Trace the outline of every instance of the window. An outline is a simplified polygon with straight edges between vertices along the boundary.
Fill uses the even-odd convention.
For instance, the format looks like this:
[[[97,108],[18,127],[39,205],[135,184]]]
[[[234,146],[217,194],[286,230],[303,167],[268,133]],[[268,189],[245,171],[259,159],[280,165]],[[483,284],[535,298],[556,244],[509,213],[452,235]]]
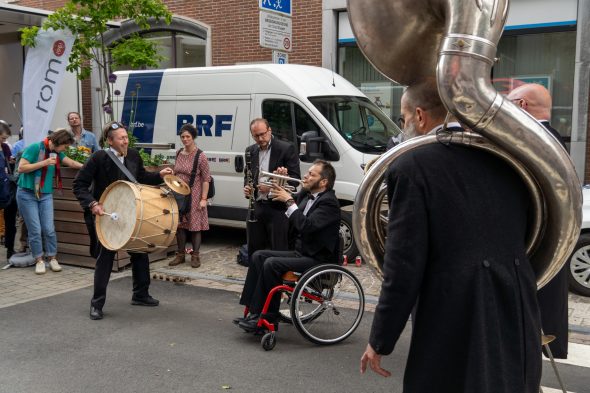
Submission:
[[[298,149],[302,134],[308,131],[315,131],[321,136],[320,127],[302,107],[290,101],[278,100],[264,100],[262,107],[263,117],[269,121],[274,136],[285,141],[296,144]]]
[[[400,134],[399,128],[376,106],[367,99],[359,97],[331,96],[326,97],[309,97],[310,100],[322,114],[352,147],[361,152],[373,154],[379,154],[385,152],[389,139]]]

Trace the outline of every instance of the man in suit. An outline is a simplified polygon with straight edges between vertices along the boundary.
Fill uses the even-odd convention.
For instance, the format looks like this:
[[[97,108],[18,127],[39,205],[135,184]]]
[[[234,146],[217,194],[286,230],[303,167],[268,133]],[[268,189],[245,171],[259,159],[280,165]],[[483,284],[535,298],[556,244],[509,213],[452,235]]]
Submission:
[[[118,122],[108,122],[103,129],[103,133],[110,147],[106,150],[99,150],[90,157],[73,182],[73,190],[83,209],[89,209],[93,215],[100,216],[104,214],[103,207],[98,201],[106,188],[112,183],[118,180],[128,180],[111,157],[109,152],[113,153],[116,157],[140,183],[155,185],[160,184],[164,175],[173,173],[172,168],[166,168],[158,173],[146,172],[141,158],[136,150],[127,148],[129,142],[126,128]],[[98,320],[103,318],[103,308],[106,298],[106,291],[116,251],[108,250],[99,244],[97,248],[97,258],[94,277],[94,293],[91,300],[90,319]],[[132,305],[151,306],[157,306],[160,302],[149,295],[149,287],[150,281],[148,256],[144,253],[129,253],[132,266],[133,286]]]
[[[340,208],[333,187],[336,175],[333,166],[326,161],[318,160],[310,168],[304,177],[302,191],[296,195],[296,201],[285,189],[273,187],[274,200],[282,205],[282,214],[288,217],[288,222],[297,234],[294,251],[259,250],[253,254],[252,262],[248,271],[241,298],[241,304],[249,307],[250,314],[245,318],[237,318],[233,321],[244,329],[250,331],[256,330],[256,325],[268,294],[273,287],[282,283],[282,275],[288,271],[303,272],[316,265],[324,263],[338,263]],[[267,314],[267,320],[274,322],[280,305],[279,296],[274,296]]]
[[[549,344],[552,353],[555,358],[567,359],[568,349],[568,265],[567,263],[551,281],[538,291],[538,300],[541,313],[543,332],[548,335],[553,335],[557,338]],[[537,120],[566,148],[563,138],[550,124],[552,101],[549,91],[544,87],[538,84],[531,83],[522,85],[512,90],[506,97]]]
[[[300,175],[299,159],[293,145],[273,137],[271,128],[267,120],[262,118],[256,118],[250,124],[250,131],[255,143],[246,149],[246,154],[250,154],[253,185],[249,186],[246,172],[244,179],[244,194],[247,199],[253,191],[255,200],[254,207],[254,213],[256,221],[247,223],[248,245],[248,255],[250,260],[255,251],[262,249],[268,249],[285,251],[289,249],[288,230],[287,218],[284,214],[284,205],[269,198],[270,187],[258,183],[260,171],[275,172],[294,178],[299,179]],[[295,182],[292,186],[298,186]]]
[[[390,372],[381,367],[381,357],[391,353],[404,329],[410,312],[417,302],[416,313],[402,391],[414,393],[508,392],[534,393],[539,391],[541,372],[540,320],[536,298],[536,279],[526,254],[527,212],[529,205],[528,191],[519,177],[506,162],[491,154],[462,145],[448,143],[449,137],[439,143],[424,144],[401,156],[391,164],[387,174],[388,195],[390,206],[383,274],[384,279],[370,334],[369,343],[361,359],[360,370],[364,373],[367,366],[382,376],[391,376]],[[433,132],[441,128],[445,113],[434,81],[429,80],[408,88],[402,98],[401,110],[405,121],[404,130],[407,134]]]

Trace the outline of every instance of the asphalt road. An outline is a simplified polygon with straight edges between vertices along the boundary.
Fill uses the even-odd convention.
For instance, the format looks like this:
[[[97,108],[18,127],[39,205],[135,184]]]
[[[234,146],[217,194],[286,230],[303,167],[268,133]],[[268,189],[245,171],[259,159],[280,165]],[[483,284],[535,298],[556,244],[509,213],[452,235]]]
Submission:
[[[231,319],[241,312],[236,293],[158,281],[152,283],[152,294],[161,300],[161,307],[153,308],[130,306],[131,282],[128,277],[110,283],[104,321],[91,321],[87,316],[91,287],[10,307],[0,309],[0,393],[129,392],[219,392],[228,389],[232,392],[401,392],[401,379],[409,342],[409,327],[405,332],[393,355],[384,359],[383,366],[395,372],[393,377],[385,379],[372,374],[361,376],[358,372],[359,358],[365,347],[372,315],[367,312],[361,325],[349,339],[335,346],[321,347],[308,342],[291,326],[281,325],[274,351],[266,352],[260,347],[260,338],[243,332],[231,323]],[[559,365],[570,392],[588,392],[588,368]],[[543,385],[558,388],[546,363]]]

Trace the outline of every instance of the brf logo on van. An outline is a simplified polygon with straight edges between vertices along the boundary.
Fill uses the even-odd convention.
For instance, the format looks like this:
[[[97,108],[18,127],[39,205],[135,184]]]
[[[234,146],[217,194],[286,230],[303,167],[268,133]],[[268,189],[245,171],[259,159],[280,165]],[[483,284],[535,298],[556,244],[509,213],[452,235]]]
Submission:
[[[232,127],[233,115],[212,115],[200,114],[195,115],[179,114],[177,116],[177,126],[176,131],[178,136],[181,127],[185,124],[193,124],[198,130],[197,136],[208,136],[223,137],[223,131],[231,131]]]

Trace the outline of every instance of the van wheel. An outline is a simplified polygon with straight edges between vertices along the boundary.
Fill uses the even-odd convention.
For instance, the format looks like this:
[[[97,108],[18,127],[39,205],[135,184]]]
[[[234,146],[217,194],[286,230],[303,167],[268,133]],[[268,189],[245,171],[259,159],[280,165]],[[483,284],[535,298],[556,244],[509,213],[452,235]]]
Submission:
[[[354,263],[354,259],[359,253],[358,249],[356,245],[352,228],[352,213],[347,211],[341,211],[340,235],[343,240],[342,254],[347,256],[349,263]]]
[[[568,262],[569,266],[568,272],[569,286],[572,291],[584,296],[590,297],[590,233],[581,234],[570,258]]]

